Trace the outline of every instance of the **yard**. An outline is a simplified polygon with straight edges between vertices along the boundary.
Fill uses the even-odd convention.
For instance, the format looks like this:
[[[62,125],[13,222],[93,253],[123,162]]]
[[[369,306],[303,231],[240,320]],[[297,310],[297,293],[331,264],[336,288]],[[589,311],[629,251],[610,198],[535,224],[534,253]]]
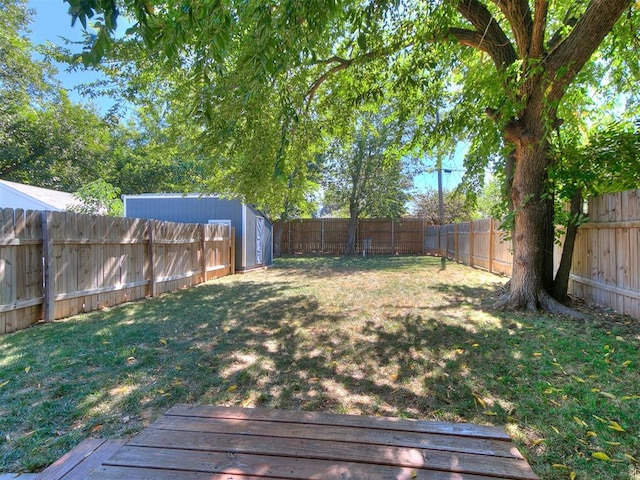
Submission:
[[[450,263],[442,271],[439,259],[430,257],[281,258],[271,270],[224,278],[188,290],[75,317],[0,337],[0,471],[39,471],[88,436],[116,438],[133,435],[176,402],[309,410],[356,414],[395,416],[497,425],[507,430],[541,479],[640,479],[640,360],[640,321],[584,308],[594,319],[587,322],[529,314],[492,311],[492,303],[504,278]]]

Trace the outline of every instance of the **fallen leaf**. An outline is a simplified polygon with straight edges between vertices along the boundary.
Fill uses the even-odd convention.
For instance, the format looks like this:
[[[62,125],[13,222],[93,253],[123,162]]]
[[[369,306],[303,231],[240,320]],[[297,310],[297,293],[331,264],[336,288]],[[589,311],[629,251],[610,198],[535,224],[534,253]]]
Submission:
[[[0,388],[3,387],[9,383],[9,380],[6,381],[2,383],[0,383]]]
[[[538,352],[536,352],[532,355],[535,357],[539,357],[542,356],[542,353]]]
[[[571,471],[569,477],[570,480],[576,480],[577,476],[577,475],[575,471]]]
[[[600,452],[593,452],[591,456],[594,458],[604,461],[611,461],[611,459],[606,453],[602,452],[598,451]]]
[[[632,362],[633,361],[627,360],[621,364],[625,367],[629,366]]]
[[[471,346],[476,348],[480,346],[478,343],[474,343],[475,344],[471,344],[473,345]]]
[[[238,386],[236,385],[230,385],[226,390],[226,392],[231,393],[237,390]]]
[[[630,461],[634,463],[640,463],[637,459],[630,455],[625,453],[623,456]]]
[[[606,444],[613,446],[620,446],[621,444],[621,442],[605,441]]]
[[[25,366],[24,372],[28,374],[30,372],[31,368],[31,366],[27,366],[26,368]]]
[[[630,400],[640,399],[640,396],[638,395],[632,395],[630,396],[625,396],[621,397],[621,400],[627,401]],[[2,386],[1,384],[0,386]]]
[[[533,442],[533,446],[537,446],[543,443],[546,440],[543,438],[539,438],[541,439],[537,439]]]
[[[95,433],[101,430],[102,430],[103,426],[102,424],[98,424],[100,425],[96,425],[90,429],[91,434],[92,433]]]
[[[587,437],[596,437],[598,436],[596,432],[592,431],[587,431],[586,433]]]
[[[613,399],[617,399],[617,397],[616,396],[612,394],[607,392],[602,391],[601,390],[600,395],[607,397],[605,398]]]
[[[615,431],[621,432],[625,432],[625,430],[619,423],[610,420],[609,423],[608,428],[609,428]]]
[[[569,467],[567,465],[563,464],[552,464],[552,468],[559,469],[568,469]]]
[[[588,426],[587,423],[578,417],[576,416],[573,417],[573,418],[576,423],[581,426],[587,427]]]
[[[482,407],[482,408],[486,408],[487,405],[485,401],[477,394],[474,393],[472,394],[475,399]]]
[[[242,403],[242,407],[246,408],[247,407],[251,404],[252,401],[251,397],[249,397]]]
[[[571,377],[577,382],[580,383],[585,383],[585,380],[580,377],[576,376]]]
[[[167,340],[163,338],[160,338],[159,341],[162,345],[167,345]]]

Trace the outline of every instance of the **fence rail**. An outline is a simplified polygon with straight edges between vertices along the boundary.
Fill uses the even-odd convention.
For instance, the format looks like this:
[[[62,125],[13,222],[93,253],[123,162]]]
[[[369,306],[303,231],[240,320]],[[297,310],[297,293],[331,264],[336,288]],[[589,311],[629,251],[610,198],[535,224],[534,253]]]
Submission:
[[[359,219],[357,228],[356,249],[359,253],[365,250],[367,254],[423,254],[425,219],[419,218],[403,218],[401,219]],[[283,254],[309,253],[340,254],[344,252],[349,219],[322,218],[320,219],[298,219],[286,221],[282,227],[281,250]],[[273,231],[278,231],[277,224]]]
[[[179,289],[232,273],[234,268],[234,230],[224,225],[182,224],[149,220],[82,215],[70,212],[45,212],[1,209],[0,218],[0,334],[22,329],[42,319],[49,321]]]

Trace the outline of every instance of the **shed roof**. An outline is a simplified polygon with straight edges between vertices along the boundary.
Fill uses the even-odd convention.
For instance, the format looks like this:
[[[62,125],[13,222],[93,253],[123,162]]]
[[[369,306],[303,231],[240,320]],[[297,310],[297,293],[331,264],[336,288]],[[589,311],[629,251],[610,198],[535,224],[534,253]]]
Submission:
[[[17,208],[35,210],[45,210],[62,211],[79,202],[74,195],[70,193],[57,191],[49,189],[2,180],[0,180],[0,207],[5,208]]]

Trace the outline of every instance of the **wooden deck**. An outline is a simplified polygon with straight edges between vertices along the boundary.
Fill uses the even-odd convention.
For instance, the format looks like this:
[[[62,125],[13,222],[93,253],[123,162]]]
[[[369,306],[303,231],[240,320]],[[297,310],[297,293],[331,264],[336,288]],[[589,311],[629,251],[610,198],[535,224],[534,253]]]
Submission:
[[[37,480],[83,478],[95,480],[152,479],[234,480],[283,479],[385,479],[474,480],[507,479],[532,480],[538,478],[502,429],[466,424],[341,415],[309,412],[182,405],[176,405],[149,427],[124,444],[111,444],[109,455],[95,455],[94,464],[79,477],[58,477],[41,475]]]

